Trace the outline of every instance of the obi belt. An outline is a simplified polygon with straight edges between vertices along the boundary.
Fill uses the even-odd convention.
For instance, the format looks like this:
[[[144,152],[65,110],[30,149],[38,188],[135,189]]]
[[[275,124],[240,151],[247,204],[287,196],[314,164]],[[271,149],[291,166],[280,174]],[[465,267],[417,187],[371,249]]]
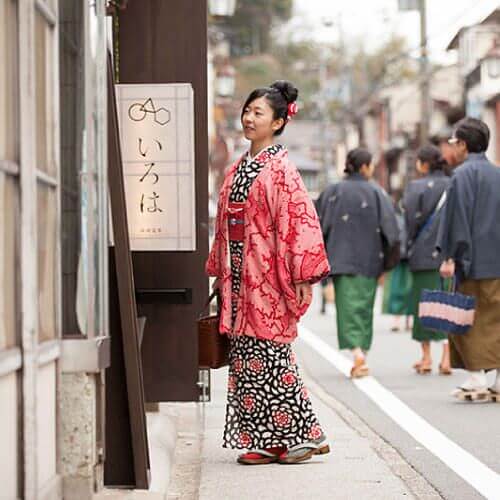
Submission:
[[[229,241],[243,241],[244,237],[244,211],[245,203],[239,202],[229,202],[228,211],[228,223]]]

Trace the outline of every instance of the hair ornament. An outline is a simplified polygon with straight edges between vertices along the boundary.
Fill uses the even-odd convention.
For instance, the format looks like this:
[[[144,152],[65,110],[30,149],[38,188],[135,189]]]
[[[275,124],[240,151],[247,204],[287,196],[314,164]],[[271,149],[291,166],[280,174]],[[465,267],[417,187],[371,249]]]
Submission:
[[[287,115],[287,120],[291,120],[296,113],[297,115],[298,110],[298,106],[296,102],[293,102],[288,104]]]

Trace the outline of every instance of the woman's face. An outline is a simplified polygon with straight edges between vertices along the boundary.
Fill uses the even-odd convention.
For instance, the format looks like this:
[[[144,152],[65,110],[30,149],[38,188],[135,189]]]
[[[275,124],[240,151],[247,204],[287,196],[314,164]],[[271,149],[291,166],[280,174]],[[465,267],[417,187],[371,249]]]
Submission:
[[[259,142],[271,139],[276,131],[280,129],[285,121],[281,118],[275,120],[273,110],[265,97],[261,97],[254,100],[244,109],[241,121],[244,133],[246,139]]]

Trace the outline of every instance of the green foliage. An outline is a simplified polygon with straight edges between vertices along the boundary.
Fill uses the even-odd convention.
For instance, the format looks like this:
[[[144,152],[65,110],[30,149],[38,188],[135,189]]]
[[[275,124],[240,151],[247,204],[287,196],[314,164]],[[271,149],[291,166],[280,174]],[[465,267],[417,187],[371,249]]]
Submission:
[[[265,53],[269,51],[271,47],[271,30],[274,23],[287,21],[292,16],[293,0],[238,0],[235,14],[231,17],[227,18],[222,24],[226,31],[230,33],[233,55],[241,56],[242,55]]]
[[[269,84],[278,79],[290,80],[298,87],[301,106],[300,118],[318,118],[321,110],[326,111],[334,121],[347,113],[362,112],[363,107],[381,87],[406,79],[415,77],[415,61],[410,59],[404,38],[394,36],[375,52],[367,52],[362,45],[356,50],[322,44],[309,40],[296,40],[289,38],[272,39],[273,27],[289,19],[292,13],[293,0],[238,0],[235,15],[223,22],[223,28],[230,41],[237,78],[235,99],[241,102],[252,89]],[[326,88],[327,100],[320,95],[320,62],[323,61],[324,84]]]
[[[301,105],[300,118],[313,117],[317,115],[316,105],[313,98],[318,91],[318,77],[319,67],[318,63],[320,55],[321,47],[309,41],[294,42],[290,41],[273,46],[271,53],[254,56],[241,57],[235,60],[237,79],[236,98],[240,101],[244,99],[252,89],[269,84],[278,79],[285,79],[293,82],[299,90],[299,98]]]

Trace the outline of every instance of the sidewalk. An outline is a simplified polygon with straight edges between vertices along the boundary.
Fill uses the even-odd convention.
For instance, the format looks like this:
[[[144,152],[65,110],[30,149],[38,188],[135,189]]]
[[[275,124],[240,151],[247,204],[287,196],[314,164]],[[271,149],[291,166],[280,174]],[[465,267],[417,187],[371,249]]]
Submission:
[[[169,500],[183,499],[220,500],[273,499],[281,498],[302,500],[317,499],[359,500],[368,499],[389,500],[403,498],[436,499],[441,498],[416,471],[409,466],[394,449],[375,434],[355,415],[325,392],[309,378],[304,379],[309,389],[315,410],[331,442],[332,452],[328,455],[314,458],[303,464],[288,466],[274,464],[263,466],[242,466],[235,463],[239,451],[220,448],[224,420],[225,406],[226,370],[217,370],[212,372],[212,402],[198,409],[197,429],[190,429],[187,441],[180,436],[177,442],[175,462],[168,496]],[[201,461],[195,451],[201,447]],[[192,442],[196,435],[201,439]]]

